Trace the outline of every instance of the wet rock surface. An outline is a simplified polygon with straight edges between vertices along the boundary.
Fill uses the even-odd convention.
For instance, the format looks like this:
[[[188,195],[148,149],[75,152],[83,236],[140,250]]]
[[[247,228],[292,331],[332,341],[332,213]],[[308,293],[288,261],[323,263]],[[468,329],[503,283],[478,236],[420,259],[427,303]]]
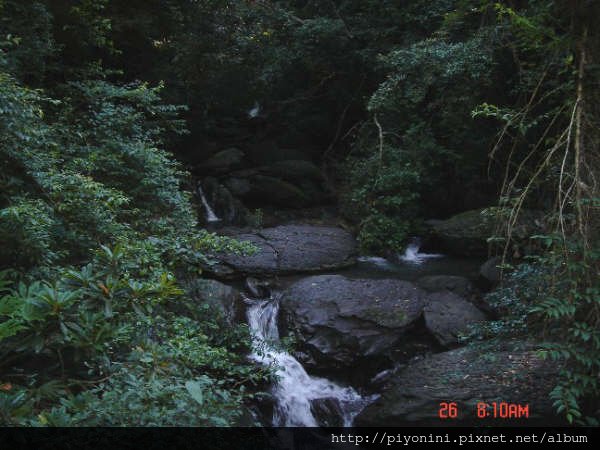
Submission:
[[[244,286],[248,294],[253,298],[266,298],[270,297],[271,293],[271,289],[269,281],[264,280],[260,280],[253,277],[247,277],[244,283]]]
[[[341,427],[344,425],[343,420],[343,412],[337,399],[333,398],[314,399],[311,403],[311,410],[317,421],[321,426],[330,427]]]
[[[432,275],[419,278],[416,282],[417,286],[429,292],[449,291],[454,293],[463,297],[468,297],[474,292],[474,288],[471,282],[468,278],[460,276],[442,275]]]
[[[263,229],[257,232],[232,235],[236,239],[253,243],[259,250],[253,255],[248,256],[232,255],[223,255],[219,257],[222,263],[229,267],[238,275],[271,275],[328,270],[345,267],[354,263],[355,243],[353,236],[348,232],[340,228],[309,225],[284,225],[276,227]]]
[[[498,267],[502,262],[502,257],[494,257],[487,260],[481,267],[479,272],[480,276],[489,287],[493,287],[499,283],[502,277],[502,270]]]
[[[242,323],[245,319],[245,313],[246,307],[244,304],[240,291],[232,287],[218,281],[209,279],[195,279],[185,287],[191,298],[195,300],[200,305],[208,305],[208,307],[216,311],[218,315],[228,324]]]
[[[478,256],[483,257],[488,256],[489,247],[487,239],[497,234],[498,214],[501,214],[497,208],[486,208],[462,212],[445,220],[431,220],[427,222],[432,232],[430,238],[443,250],[451,254],[471,257]],[[542,215],[539,211],[527,210],[522,210],[512,232],[512,238],[520,249],[521,253],[527,253],[529,238],[532,234],[544,232],[541,220]]]
[[[405,333],[417,324],[425,304],[424,292],[409,282],[390,279],[377,280],[365,279],[350,279],[340,275],[324,275],[305,278],[294,284],[282,295],[281,304],[284,326],[292,332],[305,350],[320,366],[333,368],[352,367],[362,360],[388,358],[395,347],[402,347],[403,338],[409,340]]]
[[[423,425],[440,425],[438,414],[441,402],[457,402],[458,417],[452,421],[455,425],[481,424],[486,421],[478,419],[476,406],[478,402],[500,402],[529,404],[530,420],[555,416],[549,396],[557,371],[551,362],[543,359],[533,350],[509,351],[489,351],[461,348],[437,354],[412,362],[393,376],[383,390],[381,397],[364,409],[355,419],[354,426],[398,426],[413,423]],[[496,419],[496,425],[502,419]]]
[[[355,418],[354,426],[439,425],[438,412],[440,402],[457,402],[459,417],[452,422],[456,425],[484,424],[476,415],[479,401],[529,404],[531,419],[555,416],[548,394],[555,383],[557,368],[524,345],[520,350],[479,350],[469,347],[446,350],[460,345],[458,337],[468,331],[469,325],[486,320],[486,316],[475,304],[479,293],[469,278],[460,276],[432,275],[419,278],[415,283],[394,278],[377,278],[337,275],[308,275],[304,278],[279,276],[291,274],[342,269],[354,262],[355,243],[351,233],[334,226],[312,225],[282,225],[251,232],[232,229],[225,232],[228,236],[254,243],[259,251],[251,256],[220,255],[221,268],[230,278],[245,277],[244,288],[252,298],[279,299],[279,335],[294,337],[294,356],[310,374],[344,382],[381,395]],[[216,281],[208,281],[201,300],[219,309],[228,323],[237,322],[243,309],[239,291]],[[311,402],[310,409],[318,424],[341,427],[344,413],[337,399],[324,397]],[[272,406],[265,404],[259,414],[264,417],[272,417]]]
[[[469,325],[471,325],[482,322],[486,319],[485,315],[471,303],[459,296],[449,291],[432,293],[427,296],[427,303],[423,310],[427,329],[434,335],[440,344],[449,347],[459,345],[459,334],[466,333],[469,329]]]

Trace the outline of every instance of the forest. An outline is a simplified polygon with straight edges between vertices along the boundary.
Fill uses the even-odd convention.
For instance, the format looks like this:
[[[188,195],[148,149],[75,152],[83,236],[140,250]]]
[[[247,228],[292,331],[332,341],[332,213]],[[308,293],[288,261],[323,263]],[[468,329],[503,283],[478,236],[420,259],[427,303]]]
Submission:
[[[600,414],[600,33],[599,0],[0,0],[0,426],[363,426],[438,425],[440,403],[456,398],[460,424],[472,424],[484,403],[527,404],[530,423],[599,426]],[[506,408],[504,419],[520,419]]]

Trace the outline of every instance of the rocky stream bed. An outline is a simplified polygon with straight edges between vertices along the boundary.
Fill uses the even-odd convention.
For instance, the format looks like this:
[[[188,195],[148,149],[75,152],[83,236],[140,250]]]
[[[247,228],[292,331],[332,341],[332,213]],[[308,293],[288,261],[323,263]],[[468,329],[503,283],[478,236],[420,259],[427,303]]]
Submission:
[[[206,280],[202,288],[206,298],[220,309],[232,322],[247,321],[255,337],[255,346],[264,348],[250,356],[258,363],[278,367],[278,379],[270,389],[270,395],[252,408],[264,425],[313,426],[397,426],[413,424],[439,424],[438,411],[440,402],[457,402],[460,413],[452,424],[476,423],[476,403],[481,402],[511,402],[529,405],[532,420],[554,417],[548,395],[556,371],[550,362],[543,360],[531,345],[524,342],[508,350],[461,346],[460,337],[473,324],[491,319],[493,313],[482,300],[482,291],[497,283],[496,262],[486,260],[479,254],[458,257],[420,252],[418,243],[408,247],[405,254],[392,259],[357,257],[355,240],[349,232],[334,226],[292,224],[253,231],[230,229],[227,234],[241,240],[251,241],[259,251],[250,257],[221,255],[211,273],[222,281]],[[283,336],[292,337],[295,343],[291,354],[272,345]],[[477,248],[470,237],[469,249]]]

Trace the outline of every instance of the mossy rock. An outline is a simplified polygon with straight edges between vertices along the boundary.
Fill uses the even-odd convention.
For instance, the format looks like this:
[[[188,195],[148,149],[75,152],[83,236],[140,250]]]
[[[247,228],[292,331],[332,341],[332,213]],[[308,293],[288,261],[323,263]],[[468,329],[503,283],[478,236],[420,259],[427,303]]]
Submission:
[[[374,364],[388,360],[396,347],[405,347],[408,336],[414,329],[421,316],[425,302],[425,293],[410,282],[392,279],[373,280],[369,279],[353,279],[338,275],[323,275],[304,278],[290,286],[284,293],[281,300],[282,318],[286,328],[292,332],[303,346],[302,350],[311,355],[319,369],[347,369],[370,362]]]
[[[553,362],[543,358],[535,350],[495,351],[461,348],[429,356],[419,360],[414,360],[394,374],[377,400],[365,408],[355,419],[354,426],[382,426],[387,427],[413,425],[440,426],[437,414],[441,403],[451,401],[456,403],[458,416],[451,422],[455,425],[498,425],[498,419],[481,420],[477,418],[477,403],[482,402],[500,402],[529,404],[531,414],[528,420],[549,424],[558,422],[549,394],[555,382],[559,369]]]
[[[227,171],[241,166],[244,156],[244,152],[235,148],[230,148],[218,152],[212,156],[199,166],[199,170],[208,172],[221,171]]]
[[[272,204],[287,207],[297,208],[306,206],[310,204],[311,200],[300,188],[286,181],[276,178],[268,176],[257,175],[249,179],[251,189],[247,196],[255,198],[256,200],[267,201]]]
[[[322,180],[322,174],[319,168],[314,164],[308,161],[302,160],[287,160],[276,162],[268,166],[263,166],[258,169],[265,174],[273,175],[288,180],[302,180],[306,179],[317,180]]]
[[[444,251],[461,256],[487,256],[489,252],[489,245],[488,240],[500,237],[504,234],[503,224],[509,213],[508,209],[493,207],[466,211],[444,220],[429,221],[433,236]],[[538,211],[524,210],[520,212],[518,220],[512,231],[512,236],[517,246],[527,247],[529,237],[542,231],[543,226],[542,221],[543,215]]]

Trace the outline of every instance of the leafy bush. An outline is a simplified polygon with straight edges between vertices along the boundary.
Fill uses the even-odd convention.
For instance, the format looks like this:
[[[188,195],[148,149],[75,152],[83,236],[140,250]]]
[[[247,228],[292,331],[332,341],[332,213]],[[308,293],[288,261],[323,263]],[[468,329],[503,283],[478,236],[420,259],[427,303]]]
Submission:
[[[359,235],[364,248],[372,252],[386,249],[401,250],[407,236],[418,231],[418,218],[430,214],[426,205],[435,205],[434,215],[452,213],[454,199],[448,194],[458,189],[465,189],[485,161],[486,152],[481,130],[475,131],[476,124],[470,121],[471,110],[477,105],[476,99],[485,94],[494,76],[494,60],[489,41],[490,30],[484,27],[477,31],[461,30],[471,37],[457,43],[448,37],[450,25],[442,23],[442,28],[433,36],[390,51],[379,58],[379,64],[388,75],[371,96],[366,106],[373,119],[362,126],[349,158],[347,176],[349,188],[350,210],[358,212],[353,218],[359,223]]]
[[[25,370],[20,378],[0,393],[2,408],[0,415],[4,424],[157,425],[231,425],[237,423],[244,413],[244,403],[252,396],[246,386],[253,387],[269,374],[250,365],[245,358],[250,340],[247,328],[226,326],[215,316],[211,316],[208,304],[195,304],[184,296],[184,291],[160,264],[160,257],[142,263],[125,247],[102,247],[91,263],[78,270],[66,270],[60,279],[52,284],[46,282],[20,283],[0,298],[0,353],[3,367],[35,367],[34,371]]]
[[[577,257],[582,251],[580,243],[563,241],[557,238],[548,237],[547,253],[533,257],[530,263],[519,265],[505,280],[503,287],[487,295],[486,300],[501,315],[500,319],[476,326],[468,338],[480,345],[491,345],[516,341],[530,340],[538,346],[542,355],[555,361],[560,370],[557,384],[551,394],[558,413],[564,414],[568,421],[580,424],[598,424],[598,410],[594,402],[600,395],[600,387],[597,376],[600,366],[600,331],[594,324],[598,318],[597,308],[600,303],[600,286],[593,274],[600,269],[600,252],[596,249],[589,252],[587,262]]]
[[[108,36],[110,25],[103,17],[107,2],[85,2],[69,11],[73,26],[87,30],[83,39],[59,47],[49,38],[46,48],[37,46],[52,29],[52,5],[40,1],[29,7],[10,1],[0,3],[0,11],[20,24],[32,9],[43,21],[23,39],[11,35],[0,38],[0,243],[3,248],[0,264],[0,423],[8,425],[230,425],[246,420],[244,403],[252,397],[251,391],[268,375],[245,359],[250,339],[247,327],[225,323],[201,296],[194,301],[186,295],[182,281],[196,278],[215,251],[248,251],[251,247],[198,229],[189,193],[180,188],[187,175],[163,148],[165,136],[186,133],[179,115],[186,108],[162,103],[160,82],[154,87],[142,82],[116,82],[114,73],[91,59],[71,60],[64,53],[59,80],[52,79],[51,58],[76,46],[83,56],[101,52],[117,54]],[[31,56],[49,71],[33,78],[26,60]],[[45,83],[45,89],[34,89],[23,81]],[[12,27],[3,15],[1,24]]]
[[[403,161],[403,154],[396,149],[385,146],[379,156],[375,151],[372,156],[362,157],[357,156],[350,163],[351,184],[352,190],[346,200],[348,208],[352,210],[359,221],[359,231],[358,238],[363,251],[368,252],[379,252],[384,249],[400,251],[410,233],[414,229],[418,214],[417,202],[420,196],[414,189],[419,183],[420,175],[410,161]]]

